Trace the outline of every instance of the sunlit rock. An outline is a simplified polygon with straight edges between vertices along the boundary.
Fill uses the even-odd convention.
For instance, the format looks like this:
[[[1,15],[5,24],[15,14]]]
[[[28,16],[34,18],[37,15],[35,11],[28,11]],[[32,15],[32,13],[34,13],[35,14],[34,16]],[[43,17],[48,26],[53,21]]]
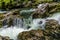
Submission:
[[[46,23],[45,19],[34,19],[31,24],[31,29],[30,27],[31,31],[33,28],[34,30],[41,29],[45,29],[45,21]]]

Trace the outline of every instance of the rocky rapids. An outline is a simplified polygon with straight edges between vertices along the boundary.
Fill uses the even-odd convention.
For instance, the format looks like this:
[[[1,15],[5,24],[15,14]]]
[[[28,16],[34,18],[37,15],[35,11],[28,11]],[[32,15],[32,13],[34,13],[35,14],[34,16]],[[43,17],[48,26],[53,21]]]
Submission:
[[[0,40],[60,40],[60,33],[59,32],[60,32],[60,29],[59,28],[60,28],[60,12],[55,13],[51,16],[50,17],[46,17],[46,18],[37,18],[37,19],[24,19],[23,20],[19,18],[16,18],[13,20],[13,26],[7,27],[8,25],[6,25],[1,28],[0,28],[0,35],[2,35],[0,36]],[[40,5],[40,4],[38,8],[42,9],[40,7],[43,6],[43,10],[42,10],[43,12],[40,13],[44,13],[46,11],[45,8],[44,8],[45,6],[43,6],[43,4]],[[45,11],[43,11],[44,9]],[[48,4],[45,4],[48,5]],[[39,13],[39,11],[38,12]],[[47,7],[47,6],[46,6]],[[29,24],[28,24],[29,23]],[[7,27],[7,28],[6,28]]]

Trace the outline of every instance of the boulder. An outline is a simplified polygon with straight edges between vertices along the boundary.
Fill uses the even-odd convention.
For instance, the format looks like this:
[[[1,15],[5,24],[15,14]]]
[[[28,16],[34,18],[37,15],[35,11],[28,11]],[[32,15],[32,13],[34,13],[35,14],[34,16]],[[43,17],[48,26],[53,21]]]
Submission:
[[[50,20],[46,20],[46,25],[45,29],[47,29],[53,31],[54,29],[54,31],[60,28],[60,25],[58,21],[53,19],[48,19]]]
[[[17,40],[41,40],[39,39],[44,40],[45,38],[43,36],[43,31],[39,30],[32,30],[28,32],[27,31],[25,32],[20,33],[17,38],[19,39]]]

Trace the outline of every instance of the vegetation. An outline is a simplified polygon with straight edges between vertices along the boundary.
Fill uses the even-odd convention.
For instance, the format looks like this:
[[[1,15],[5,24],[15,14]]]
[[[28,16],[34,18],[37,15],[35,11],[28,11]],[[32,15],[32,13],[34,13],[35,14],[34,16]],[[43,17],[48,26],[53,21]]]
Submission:
[[[25,7],[30,8],[28,7],[32,8],[30,7],[35,8],[38,4],[42,3],[51,2],[54,0],[17,0],[19,1],[15,0],[0,0],[0,9],[7,10],[8,10],[16,8],[22,8],[20,7],[25,8],[23,7],[27,8]]]

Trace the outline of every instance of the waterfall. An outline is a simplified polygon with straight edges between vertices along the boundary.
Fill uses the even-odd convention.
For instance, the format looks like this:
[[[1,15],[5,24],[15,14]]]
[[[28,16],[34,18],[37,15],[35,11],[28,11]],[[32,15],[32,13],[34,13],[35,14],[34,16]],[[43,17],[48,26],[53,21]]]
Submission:
[[[33,19],[33,23],[32,21],[30,30],[35,29],[33,30],[38,29],[44,29],[45,25],[46,19],[42,19],[40,18],[38,19]]]
[[[30,9],[28,10],[22,10],[20,11],[20,15],[23,16],[23,24],[25,29],[29,29],[30,27],[30,25],[32,21],[32,14],[35,10],[36,12],[36,9]]]
[[[36,11],[37,11],[36,9],[30,9],[28,10],[21,10],[20,12],[20,16],[23,16],[23,20],[22,18],[14,17],[12,22],[13,26],[8,27],[6,26],[8,26],[7,21],[9,20],[4,20],[3,23],[3,27],[1,29],[0,27],[0,35],[3,36],[9,36],[11,39],[16,40],[17,40],[17,38],[18,34],[24,31],[28,31],[32,30],[43,29],[44,31],[45,27],[45,24],[47,19],[54,19],[58,21],[60,25],[60,12],[56,13],[54,13],[51,17],[43,18],[33,19],[31,14]],[[37,6],[38,11],[38,14],[39,12],[42,13],[43,13],[47,11],[48,3],[44,4],[39,4],[39,6]],[[0,13],[6,13],[6,11],[2,12],[0,10]],[[7,13],[10,15],[12,12]],[[8,28],[3,28],[6,27]],[[40,10],[41,10],[41,11],[40,12]]]
[[[23,27],[23,19],[19,18],[14,18],[13,23],[13,25],[19,27]]]
[[[38,29],[44,29],[45,25],[47,19],[53,19],[58,21],[60,25],[60,12],[56,12],[58,13],[54,13],[51,17],[43,18],[44,19],[41,18],[37,19],[33,19],[33,23],[32,21],[30,30],[35,29],[33,30]]]
[[[23,19],[24,23],[22,24],[24,24],[24,28],[27,29],[28,29],[32,26],[30,26],[32,21],[32,16],[26,19]]]

